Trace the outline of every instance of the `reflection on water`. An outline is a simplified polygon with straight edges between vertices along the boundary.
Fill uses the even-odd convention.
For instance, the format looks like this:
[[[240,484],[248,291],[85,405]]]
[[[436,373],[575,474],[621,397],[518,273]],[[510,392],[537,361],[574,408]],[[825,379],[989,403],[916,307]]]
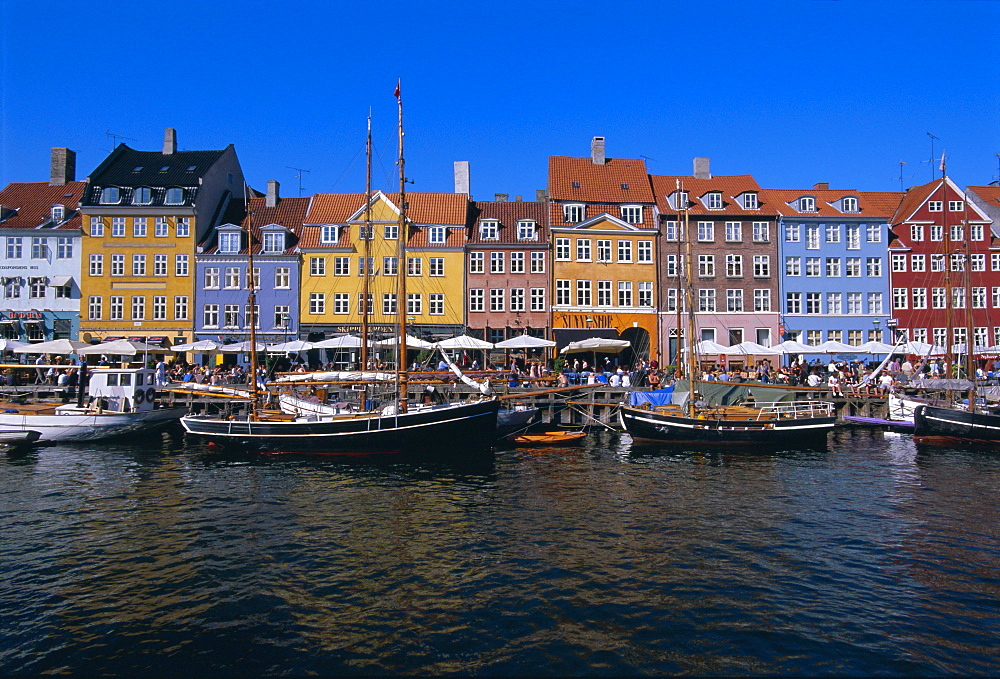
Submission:
[[[999,667],[991,632],[1000,598],[997,507],[1000,458],[961,450],[918,450],[911,440],[864,430],[837,430],[823,449],[755,450],[641,446],[611,432],[594,433],[580,448],[501,449],[492,454],[326,458],[275,458],[217,453],[171,432],[138,445],[56,446],[0,459],[0,519],[5,527],[0,553],[6,576],[0,599],[6,639],[0,650],[0,673],[394,673],[589,674],[683,673],[884,674],[995,673]]]

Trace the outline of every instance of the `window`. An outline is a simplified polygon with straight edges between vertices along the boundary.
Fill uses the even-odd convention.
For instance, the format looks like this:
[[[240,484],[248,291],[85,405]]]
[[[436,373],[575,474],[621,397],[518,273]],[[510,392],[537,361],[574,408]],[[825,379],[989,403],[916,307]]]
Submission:
[[[169,222],[167,217],[156,217],[154,225],[154,237],[165,237],[169,236]],[[238,244],[236,248],[233,252],[239,252]]]
[[[950,267],[952,271],[965,271],[965,258],[964,254],[951,254],[950,257],[951,266]]]
[[[842,208],[843,212],[847,212],[851,213],[858,212],[858,201],[856,197],[844,197],[842,200]]]
[[[190,237],[190,217],[178,217],[176,220],[176,237]],[[265,234],[265,248],[266,250],[267,236],[270,234]]]
[[[428,311],[430,315],[444,315],[444,293],[430,293],[429,298]]]
[[[924,241],[924,225],[920,224],[913,224],[910,228],[912,241]]]
[[[678,311],[678,289],[674,288],[666,290],[665,310],[668,312],[674,312]]]
[[[964,201],[960,200],[948,200],[949,211],[954,212],[960,212],[964,210]]]
[[[805,313],[815,315],[821,313],[821,293],[815,292],[810,292],[806,294],[805,303]]]
[[[985,260],[985,254],[981,253],[975,253],[971,255],[971,271],[980,272],[986,271]]]
[[[841,315],[843,310],[842,302],[843,298],[843,294],[839,292],[827,293],[827,313],[833,315]]]
[[[862,342],[862,330],[848,330],[848,344],[852,346],[860,346]]]
[[[857,257],[848,257],[846,260],[846,277],[861,277],[861,259]]]
[[[762,243],[769,242],[769,226],[768,222],[753,222],[752,229],[752,238],[753,242]]]
[[[398,273],[398,258],[393,256],[383,257],[383,270],[382,272],[384,276],[396,277]]]
[[[446,228],[442,226],[434,226],[429,228],[429,238],[428,240],[429,244],[446,244]]]
[[[147,218],[143,217],[135,217],[133,220],[133,237],[139,238],[146,237],[147,231]]]
[[[358,293],[358,314],[366,314],[370,316],[374,314],[374,293],[367,293],[367,302],[365,297],[365,293]]]
[[[167,311],[166,296],[153,296],[153,315],[152,320],[156,321],[158,320],[162,321],[167,319]]]
[[[570,248],[570,238],[557,238],[555,244],[555,259],[558,261],[571,261]]]
[[[862,304],[862,293],[858,292],[848,293],[848,314],[855,315],[859,315],[863,313]]]
[[[469,312],[484,312],[484,289],[469,289]]]
[[[239,267],[225,267],[225,277],[224,284],[226,289],[240,289],[240,271]]]
[[[146,187],[136,187],[133,192],[133,198],[132,203],[136,205],[149,205],[152,201],[152,192],[150,188]]]
[[[491,252],[490,262],[491,260],[490,273],[493,274],[505,273],[505,260],[503,252]]]
[[[687,209],[689,206],[689,195],[688,191],[676,191],[674,195],[674,205],[675,209]]]
[[[104,223],[102,217],[90,217],[90,236],[95,237],[104,237]]]
[[[802,292],[790,292],[786,294],[786,314],[802,314]]]
[[[545,252],[532,252],[530,259],[530,272],[534,274],[537,273],[545,273],[546,268],[545,265]]]
[[[713,289],[703,289],[699,289],[699,306],[698,310],[701,312],[716,312],[716,291]]]
[[[225,304],[223,310],[224,327],[229,328],[235,328],[239,327],[239,305],[235,304]]]
[[[771,291],[768,289],[754,289],[754,312],[771,312]]]
[[[124,276],[124,272],[125,254],[111,254],[111,276]]]
[[[743,197],[743,205],[744,209],[751,210],[759,209],[758,194],[754,192],[746,192]]]
[[[525,252],[512,252],[510,255],[510,273],[514,274],[525,273]]]
[[[744,307],[743,304],[743,290],[739,289],[726,289],[726,296],[727,312],[742,312]]]
[[[643,224],[643,210],[641,206],[621,206],[620,211],[622,220],[631,224]]]
[[[125,237],[126,233],[126,217],[113,217],[112,222],[111,237]]]
[[[219,328],[219,308],[218,304],[205,304],[203,308],[203,326],[207,328]]]
[[[91,254],[89,257],[89,276],[103,276],[104,258],[102,254]]]
[[[99,296],[90,296],[88,299],[88,320],[101,320],[103,313],[103,298]]]
[[[741,278],[743,275],[743,259],[742,255],[726,255],[726,276],[733,278]]]
[[[786,257],[786,276],[801,276],[801,258],[797,257]]]
[[[154,254],[154,265],[153,276],[168,276],[168,256],[164,254]]]
[[[930,256],[931,267],[929,269],[933,272],[939,272],[945,270],[945,256],[942,254],[934,254]]]
[[[406,314],[421,315],[422,313],[422,293],[407,293]]]
[[[45,298],[46,294],[46,279],[43,277],[29,277],[28,281],[29,285],[29,298],[33,298],[38,299]]]
[[[131,299],[131,316],[132,320],[145,320],[146,315],[145,311],[146,301],[144,296],[133,296]]]
[[[248,286],[252,286],[255,291],[260,290],[261,286],[260,267],[253,267],[252,274],[252,278],[248,276],[247,281]]]
[[[525,290],[522,288],[515,288],[510,290],[510,312],[525,312]]]
[[[868,314],[883,314],[883,296],[881,292],[872,292],[868,294]]]
[[[591,239],[577,239],[576,244],[576,261],[591,261]]]
[[[892,288],[892,299],[893,309],[904,309],[908,308],[908,297],[906,288]]]
[[[279,253],[284,251],[285,234],[281,232],[265,232],[263,235],[263,252],[268,253]]]
[[[841,239],[841,230],[839,224],[828,224],[826,227],[826,243],[839,243]]]
[[[666,241],[675,242],[679,240],[679,233],[678,222],[674,221],[666,221],[664,224],[664,236]]]
[[[326,276],[326,258],[313,256],[314,257],[310,257],[310,276]]]
[[[665,260],[665,272],[668,277],[677,277],[680,273],[679,256],[670,254],[672,255],[666,255]]]
[[[471,252],[469,256],[469,273],[484,273],[484,252]]]
[[[715,275],[714,260],[714,255],[698,255],[698,277],[712,277]]]
[[[397,293],[383,293],[382,300],[382,313],[385,315],[395,315],[397,312]]]
[[[333,313],[343,315],[349,313],[349,303],[350,293],[334,293],[334,300]]]
[[[882,236],[882,230],[880,225],[876,224],[871,224],[866,227],[866,238],[868,243],[876,243],[881,242]]]
[[[422,258],[418,257],[408,257],[407,262],[407,276],[422,276]]]
[[[338,242],[338,227],[335,225],[323,225],[320,229],[320,243],[325,244],[333,244]]]
[[[241,236],[240,232],[227,231],[219,233],[219,252],[224,253],[238,253],[241,248]]]
[[[576,223],[582,221],[584,217],[585,206],[581,204],[567,204],[563,206],[563,218],[565,222],[572,223]]]
[[[943,241],[943,225],[930,225],[930,241]]]
[[[953,224],[950,228],[950,237],[952,241],[960,241],[964,240],[964,230],[962,224]]]
[[[826,258],[826,277],[841,277],[841,259],[839,258]]]
[[[769,255],[753,255],[753,275],[757,278],[765,278],[770,277],[770,272]]]
[[[373,226],[365,224],[358,226],[358,240],[362,241],[373,240],[374,238],[374,231]]]
[[[183,189],[174,187],[176,188],[167,188],[165,195],[165,204],[170,205],[178,205],[184,203],[184,193]]]
[[[653,259],[653,246],[652,241],[644,241],[637,241],[637,261],[640,263],[652,263]]]
[[[398,224],[386,224],[383,228],[384,239],[389,240],[398,240]]]
[[[726,242],[742,242],[742,222],[725,222],[725,238]]]
[[[174,257],[175,265],[175,276],[189,276],[189,256],[186,254],[179,254]]]
[[[866,272],[868,277],[881,277],[882,273],[882,260],[878,257],[870,257],[866,259]]]
[[[625,240],[626,241],[619,240],[617,244],[618,252],[617,258],[619,263],[632,263],[632,242]]]
[[[706,221],[699,221],[697,225],[697,234],[698,232],[697,240],[700,242],[714,242],[714,222]]]
[[[910,259],[911,269],[914,272],[922,272],[926,271],[926,258],[924,254],[913,254]]]
[[[505,311],[505,289],[490,289],[490,306],[491,312],[501,312]]]
[[[309,302],[309,313],[312,315],[320,315],[325,314],[325,293],[312,292],[314,293],[310,293]]]
[[[111,296],[109,305],[110,309],[110,313],[109,320],[124,320],[124,296]]]
[[[906,254],[891,254],[891,272],[907,272],[906,259]]]
[[[132,256],[132,276],[146,276],[146,255],[142,254],[137,254]]]
[[[819,249],[820,245],[820,227],[817,225],[809,225],[806,229],[806,249]]]
[[[189,310],[188,296],[174,296],[174,320],[188,320],[188,308]]]
[[[445,275],[444,270],[444,258],[440,257],[429,257],[429,275],[433,277],[441,277]]]
[[[719,210],[723,208],[722,192],[709,192],[706,196],[705,204],[707,209],[715,210]]]
[[[807,196],[799,198],[799,211],[804,212],[816,212],[816,203],[814,197]]]
[[[970,234],[970,240],[975,241],[980,241],[984,240],[984,225],[980,224],[969,224]]]
[[[608,263],[612,262],[612,240],[597,240],[597,262]]]
[[[535,221],[531,220],[519,220],[517,224],[517,236],[518,240],[528,240],[532,241],[537,240],[537,225]]]
[[[7,259],[18,259],[22,258],[22,237],[7,237],[6,241]]]
[[[533,312],[545,312],[545,288],[530,288],[530,310]]]
[[[219,289],[220,285],[220,269],[217,267],[208,267],[204,269],[204,289]]]
[[[618,281],[618,306],[623,307],[630,307],[633,303],[633,285],[631,281]]]
[[[106,187],[101,191],[100,198],[100,204],[116,204],[120,202],[121,194],[119,187]]]
[[[592,282],[588,280],[578,280],[576,287],[576,302],[577,306],[590,306],[592,303]]]
[[[31,259],[48,259],[48,253],[47,238],[37,237],[33,237],[31,240]]]
[[[570,295],[570,280],[558,279],[556,282],[556,300],[555,304],[558,306],[568,306],[571,304]]]
[[[480,236],[482,240],[499,240],[499,224],[497,220],[483,220],[480,224]]]
[[[821,258],[817,257],[807,257],[805,261],[805,273],[806,277],[817,277],[821,276]]]
[[[787,224],[785,227],[785,242],[801,242],[801,225],[797,224]]]
[[[612,281],[600,280],[597,283],[597,306],[611,306],[612,302]]]

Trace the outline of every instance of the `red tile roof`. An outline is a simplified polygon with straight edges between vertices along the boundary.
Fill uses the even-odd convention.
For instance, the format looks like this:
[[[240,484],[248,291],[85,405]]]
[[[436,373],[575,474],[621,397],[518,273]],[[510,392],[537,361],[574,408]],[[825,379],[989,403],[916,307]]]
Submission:
[[[0,229],[33,229],[47,222],[50,218],[52,205],[61,204],[65,206],[65,216],[69,219],[55,228],[64,229],[81,229],[81,217],[77,209],[86,185],[84,181],[72,181],[63,185],[51,186],[46,182],[16,182],[10,184],[0,192],[0,205],[2,209],[0,216]]]
[[[259,255],[262,251],[262,227],[272,224],[276,224],[286,227],[294,234],[286,240],[287,247],[283,254],[291,254],[297,245],[303,228],[303,221],[310,201],[310,197],[292,197],[280,199],[275,207],[266,207],[266,197],[254,197],[249,199],[247,208],[251,214],[243,219],[241,226],[251,232],[254,245],[253,252]],[[211,232],[208,237],[212,244],[204,249],[204,254],[218,254],[216,236]],[[246,254],[248,249],[244,248],[240,254]]]
[[[548,239],[546,224],[547,202],[497,201],[480,201],[474,203],[471,210],[468,242],[472,244],[487,243],[517,243],[529,245],[535,243],[545,244]],[[535,220],[536,225],[537,241],[520,241],[517,237],[517,226],[518,220]],[[494,219],[499,221],[498,239],[486,241],[481,240],[479,225],[481,221],[486,219]]]
[[[649,182],[644,159],[608,158],[604,164],[596,164],[588,157],[549,156],[548,187],[550,199],[558,201],[596,202],[622,204],[655,202]]]
[[[466,225],[468,202],[468,194],[414,192],[405,194],[409,208],[406,216],[415,224]],[[354,214],[364,207],[365,193],[321,193],[315,195],[305,221],[309,224],[328,224],[345,223]],[[398,206],[400,201],[398,193],[383,193],[390,203]]]
[[[750,175],[713,176],[709,179],[701,179],[690,176],[668,176],[652,175],[650,178],[660,212],[669,215],[676,215],[677,210],[668,203],[667,197],[676,192],[679,181],[683,190],[688,192],[689,200],[689,213],[693,215],[776,215],[776,207],[768,202],[755,179]],[[708,210],[699,198],[713,191],[722,192],[723,208],[718,210]],[[745,210],[734,198],[746,192],[758,192],[758,210]]]
[[[842,218],[853,217],[876,218],[888,221],[895,211],[903,196],[901,192],[862,192],[851,189],[809,189],[764,189],[762,194],[778,211],[783,216]],[[802,196],[811,196],[816,198],[816,211],[800,212],[791,204]],[[858,201],[858,212],[843,212],[832,204],[846,197],[856,197]]]
[[[943,180],[939,179],[923,185],[911,188],[905,193],[890,222],[891,225],[900,224],[910,219],[919,208],[941,185]]]

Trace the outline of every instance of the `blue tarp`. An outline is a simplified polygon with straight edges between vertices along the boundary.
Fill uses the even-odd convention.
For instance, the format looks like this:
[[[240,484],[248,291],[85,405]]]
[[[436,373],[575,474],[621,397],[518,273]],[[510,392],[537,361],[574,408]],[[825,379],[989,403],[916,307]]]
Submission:
[[[641,392],[632,392],[630,395],[630,405],[635,406],[641,405],[648,403],[654,407],[667,405],[671,404],[672,394],[674,390],[674,384],[664,389]]]

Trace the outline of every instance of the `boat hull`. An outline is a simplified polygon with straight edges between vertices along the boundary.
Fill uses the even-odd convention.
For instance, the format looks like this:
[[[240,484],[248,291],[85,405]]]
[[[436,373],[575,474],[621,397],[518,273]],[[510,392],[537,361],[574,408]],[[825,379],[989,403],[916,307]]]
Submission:
[[[968,441],[996,445],[1000,445],[1000,415],[965,411],[929,405],[920,405],[915,409],[914,416],[915,427],[914,432],[914,440],[923,443],[948,443],[958,441]]]
[[[82,414],[71,413],[48,415],[35,415],[24,413],[0,413],[0,432],[12,432],[35,431],[40,433],[40,442],[59,442],[94,441],[115,438],[143,432],[166,425],[170,422],[177,420],[187,411],[183,408],[169,408],[130,413],[93,412]]]
[[[825,437],[835,427],[836,416],[769,420],[739,420],[707,419],[657,412],[652,410],[622,406],[619,412],[622,426],[634,439],[674,443],[707,443],[728,444],[732,443],[763,444],[814,442]]]
[[[540,432],[518,435],[513,440],[519,446],[527,447],[546,446],[578,446],[582,444],[587,435],[584,431],[552,431],[550,432]]]
[[[284,421],[249,421],[245,419],[228,420],[196,415],[182,418],[181,422],[188,433],[226,447],[272,453],[329,453],[435,451],[447,452],[449,448],[472,449],[489,448],[496,440],[496,426],[499,401],[492,400],[466,404],[457,404],[423,408],[404,414],[346,416],[331,418],[300,418]]]

